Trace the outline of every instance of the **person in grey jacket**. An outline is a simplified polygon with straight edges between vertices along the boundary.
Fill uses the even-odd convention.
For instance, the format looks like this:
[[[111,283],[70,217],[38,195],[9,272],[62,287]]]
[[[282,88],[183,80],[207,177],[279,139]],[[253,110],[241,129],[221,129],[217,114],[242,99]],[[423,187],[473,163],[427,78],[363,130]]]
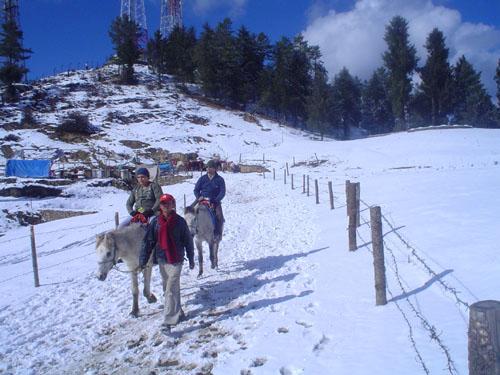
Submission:
[[[147,168],[138,168],[136,172],[136,177],[138,181],[138,185],[133,189],[126,203],[127,210],[132,218],[127,221],[131,220],[140,222],[147,223],[148,219],[158,213],[159,207],[159,199],[163,192],[161,186],[157,183],[150,180],[150,175]]]
[[[187,224],[184,218],[178,215],[175,210],[176,203],[174,197],[169,194],[163,194],[160,198],[160,214],[152,219],[143,240],[139,263],[141,268],[145,267],[153,251],[153,257],[154,263],[158,263],[163,283],[165,299],[164,310],[164,319],[163,328],[166,332],[170,332],[171,327],[183,320],[185,316],[181,306],[180,283],[180,277],[185,254],[187,255],[190,270],[194,268],[194,253],[193,240]]]

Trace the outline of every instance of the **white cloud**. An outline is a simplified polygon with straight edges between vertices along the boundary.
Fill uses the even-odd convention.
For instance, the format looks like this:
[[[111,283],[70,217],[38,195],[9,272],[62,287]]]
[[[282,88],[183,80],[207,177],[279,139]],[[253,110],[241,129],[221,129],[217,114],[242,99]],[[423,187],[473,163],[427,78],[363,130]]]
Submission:
[[[332,10],[312,20],[304,32],[305,39],[311,44],[320,46],[325,64],[331,76],[337,73],[345,66],[354,74],[364,79],[369,78],[374,69],[382,65],[382,53],[387,49],[383,38],[386,26],[393,16],[400,15],[406,18],[409,23],[410,40],[415,46],[422,66],[426,59],[425,40],[435,26],[445,34],[447,46],[450,50],[450,60],[452,64],[463,54],[482,74],[483,81],[492,96],[496,89],[493,78],[500,52],[500,30],[488,25],[463,22],[459,11],[450,8],[434,5],[431,0],[357,0],[352,10],[338,13]],[[309,15],[317,11],[316,7],[310,11]]]
[[[222,7],[230,7],[230,12],[229,10],[230,17],[235,17],[240,15],[244,12],[246,4],[248,0],[193,0],[192,3],[194,11],[198,14],[202,14],[207,12],[215,8]]]

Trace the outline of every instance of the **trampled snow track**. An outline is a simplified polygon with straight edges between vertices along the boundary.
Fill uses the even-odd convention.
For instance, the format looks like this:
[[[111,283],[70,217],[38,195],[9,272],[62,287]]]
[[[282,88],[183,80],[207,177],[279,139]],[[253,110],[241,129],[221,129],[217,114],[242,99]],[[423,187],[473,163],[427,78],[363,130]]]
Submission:
[[[311,217],[311,207],[296,201],[282,185],[265,180],[256,175],[227,175],[228,191],[224,206],[226,219],[225,234],[220,251],[220,270],[210,270],[207,249],[205,253],[205,275],[200,279],[196,279],[197,272],[184,269],[181,281],[184,307],[189,319],[175,328],[170,338],[159,332],[162,319],[162,300],[160,290],[160,276],[156,269],[153,274],[154,290],[160,302],[149,306],[141,299],[141,316],[137,320],[127,316],[131,302],[127,275],[114,271],[104,283],[97,281],[92,271],[82,275],[72,275],[72,281],[40,288],[35,295],[20,306],[9,306],[0,312],[0,321],[2,325],[0,358],[5,365],[0,368],[4,373],[137,373],[164,367],[175,373],[207,372],[220,361],[247,348],[252,330],[261,323],[255,312],[262,309],[279,311],[278,303],[310,294],[312,281],[299,270],[315,266],[307,263],[307,255],[314,241],[316,233]],[[291,291],[285,295],[279,292],[285,289]],[[96,261],[90,257],[81,262]],[[191,189],[187,183],[182,189]],[[56,269],[52,272],[65,272]]]

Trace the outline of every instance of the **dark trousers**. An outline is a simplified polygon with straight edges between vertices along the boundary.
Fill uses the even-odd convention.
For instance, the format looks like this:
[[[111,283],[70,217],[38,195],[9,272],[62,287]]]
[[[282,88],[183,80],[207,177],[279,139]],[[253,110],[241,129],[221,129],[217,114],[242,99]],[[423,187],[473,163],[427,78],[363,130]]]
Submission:
[[[215,234],[221,236],[223,227],[224,219],[221,203],[216,203],[218,204],[214,204],[214,208],[216,217],[216,221]]]

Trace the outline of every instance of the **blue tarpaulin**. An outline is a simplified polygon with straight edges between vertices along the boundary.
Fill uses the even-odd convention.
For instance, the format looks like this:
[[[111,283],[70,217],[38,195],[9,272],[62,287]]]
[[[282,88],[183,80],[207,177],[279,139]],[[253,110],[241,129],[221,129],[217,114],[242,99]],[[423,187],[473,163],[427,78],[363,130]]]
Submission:
[[[11,159],[7,161],[5,172],[5,176],[30,177],[49,177],[49,175],[51,164],[51,160],[19,160]]]

